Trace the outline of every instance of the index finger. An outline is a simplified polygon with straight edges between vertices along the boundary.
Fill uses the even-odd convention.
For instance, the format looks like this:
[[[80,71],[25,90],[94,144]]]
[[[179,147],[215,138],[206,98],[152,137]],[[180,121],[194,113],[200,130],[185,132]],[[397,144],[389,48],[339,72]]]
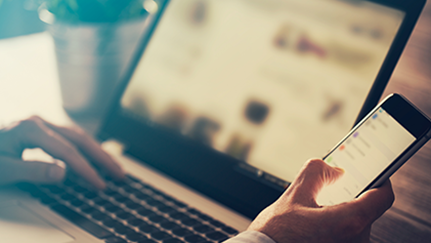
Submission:
[[[20,142],[24,148],[31,148],[38,147],[40,148],[52,156],[67,163],[72,169],[97,188],[102,190],[106,185],[96,172],[75,148],[72,144],[71,144],[63,137],[47,127],[36,119],[30,119],[22,122],[16,129]]]
[[[293,193],[293,200],[303,205],[308,206],[317,207],[316,198],[318,193],[325,184],[329,184],[333,182],[339,178],[343,173],[342,169],[331,166],[327,164],[323,160],[317,159],[311,159],[305,163],[303,167],[297,176],[288,189],[285,193]]]
[[[106,169],[113,176],[118,179],[124,178],[125,174],[123,169],[111,156],[101,149],[100,145],[90,136],[82,130],[78,128],[74,129],[55,125],[41,119],[46,125],[52,129],[57,132],[70,141],[80,149],[84,154],[90,158],[96,163]]]

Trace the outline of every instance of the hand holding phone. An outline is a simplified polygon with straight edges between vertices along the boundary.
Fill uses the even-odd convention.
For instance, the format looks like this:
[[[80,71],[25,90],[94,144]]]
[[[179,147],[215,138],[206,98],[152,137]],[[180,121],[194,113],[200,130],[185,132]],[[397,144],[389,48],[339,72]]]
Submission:
[[[393,94],[387,97],[375,108],[342,139],[323,159],[327,164],[342,168],[345,172],[335,183],[325,186],[318,195],[317,202],[320,205],[332,205],[350,201],[359,196],[368,189],[380,186],[417,151],[431,138],[431,120],[427,117],[401,95]]]

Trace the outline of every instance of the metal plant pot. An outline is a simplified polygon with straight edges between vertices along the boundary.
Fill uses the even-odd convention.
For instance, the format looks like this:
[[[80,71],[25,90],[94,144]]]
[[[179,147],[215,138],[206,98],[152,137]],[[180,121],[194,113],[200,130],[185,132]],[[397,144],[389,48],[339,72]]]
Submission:
[[[63,23],[55,23],[48,25],[48,30],[54,39],[60,84],[64,109],[71,115],[83,115],[100,116],[105,112],[112,98],[114,92],[129,62],[146,27],[146,18],[122,23],[109,23],[78,25]]]

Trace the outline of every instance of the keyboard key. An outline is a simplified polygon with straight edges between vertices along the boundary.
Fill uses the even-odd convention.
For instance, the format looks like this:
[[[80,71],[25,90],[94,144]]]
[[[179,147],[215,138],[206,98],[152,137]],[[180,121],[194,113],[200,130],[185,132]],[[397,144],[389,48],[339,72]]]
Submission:
[[[148,217],[148,221],[149,220],[154,223],[161,223],[166,221],[168,220],[164,217],[159,215],[155,215]]]
[[[97,197],[99,196],[94,192],[90,192],[92,191],[88,192],[87,192],[83,194],[84,197],[91,200],[92,199],[96,198]]]
[[[143,232],[148,233],[156,232],[160,231],[160,230],[153,226],[151,225],[146,224],[139,226],[139,230]]]
[[[156,243],[156,241],[149,239],[145,239],[147,240],[140,240],[136,242],[138,243]]]
[[[136,227],[137,226],[144,224],[146,224],[146,222],[141,219],[135,218],[131,218],[133,219],[130,219],[127,221],[128,223],[129,224]]]
[[[226,239],[229,238],[227,235],[222,233],[218,231],[214,232],[206,234],[207,237],[212,240],[217,241],[221,241]]]
[[[155,232],[151,233],[151,237],[157,240],[162,240],[170,238],[171,238],[173,237],[169,234],[165,232],[159,231],[160,232]]]
[[[123,197],[123,195],[121,193],[117,192],[113,193],[112,194],[112,195],[107,196],[113,198],[115,198],[113,199]]]
[[[160,207],[167,206],[164,203],[156,199],[151,198],[145,201],[146,203],[147,204],[154,207]]]
[[[80,209],[83,213],[88,214],[90,214],[96,211],[97,211],[97,209],[87,204],[85,204],[81,206]]]
[[[79,193],[89,192],[87,191],[89,190],[79,185],[75,185],[74,187],[73,185],[73,190]]]
[[[162,195],[161,195],[165,200],[170,202],[175,201],[175,199],[165,194],[164,194]]]
[[[115,180],[111,182],[113,183],[111,184],[113,184],[118,187],[121,187],[127,185],[125,181],[126,180]]]
[[[63,205],[57,205],[50,208],[55,211],[67,219],[80,227],[99,239],[106,238],[112,236],[112,233],[98,225],[89,220],[83,216],[75,212]]]
[[[120,194],[117,195],[116,194],[113,198],[118,202],[121,203],[125,202],[129,200],[129,198],[124,196]]]
[[[143,240],[147,240],[148,239],[145,235],[138,233],[130,233],[132,234],[128,234],[127,233],[126,238],[129,240],[134,242]]]
[[[231,227],[227,226],[224,227],[220,229],[222,230],[226,233],[233,235],[233,234],[237,234],[238,232],[237,230]]]
[[[139,190],[129,185],[125,185],[127,186],[123,186],[122,188],[125,192],[129,193],[133,193],[137,191],[139,191]]]
[[[198,214],[197,216],[201,219],[205,221],[209,221],[213,220],[211,217],[204,214]]]
[[[66,201],[69,201],[75,199],[77,198],[75,196],[71,194],[66,193],[64,194],[63,194],[59,197],[62,199]]]
[[[115,232],[122,235],[130,235],[138,232],[136,232],[136,231],[126,226],[118,228],[115,228]]]
[[[162,207],[158,207],[158,210],[163,213],[171,213],[177,210],[169,206],[164,206]]]
[[[188,219],[184,219],[180,221],[184,224],[184,225],[189,226],[191,227],[196,225],[201,224],[198,220],[190,218]]]
[[[80,206],[84,205],[84,202],[76,198],[72,200],[71,199],[70,204],[76,207],[80,207]]]
[[[113,228],[119,224],[120,224],[119,222],[111,218],[111,219],[106,220],[102,222],[103,224],[104,225],[109,228]]]
[[[191,208],[190,207],[187,211],[191,214],[193,215],[197,215],[202,214],[200,212],[195,209]]]
[[[213,220],[209,221],[210,224],[216,227],[221,228],[219,227],[224,227],[225,225],[219,221],[215,220]]]
[[[180,228],[172,230],[172,233],[180,237],[182,237],[193,234],[191,231],[185,228]]]
[[[187,206],[187,205],[183,203],[176,200],[173,200],[172,203],[174,203],[177,207],[182,208],[188,207]]]
[[[114,205],[109,205],[111,206],[105,207],[105,211],[112,213],[117,213],[121,211],[123,211],[123,209],[119,207]]]
[[[199,243],[205,241],[206,241],[205,238],[202,237],[198,235],[192,235],[184,237],[184,239],[186,242],[193,243]]]
[[[151,210],[144,208],[142,208],[138,210],[137,213],[142,216],[147,217],[151,216],[155,214],[156,213]]]
[[[113,228],[115,232],[116,232],[121,234],[126,233],[127,229],[130,229],[122,223],[118,222],[114,225],[114,227]]]
[[[121,212],[117,214],[116,213],[117,218],[119,218],[125,220],[132,218],[135,218],[133,215],[127,212]]]
[[[102,221],[111,219],[112,218],[107,215],[99,211],[96,211],[92,213],[91,216],[94,219],[98,221]]]
[[[172,230],[176,228],[180,228],[181,226],[174,222],[168,221],[169,222],[164,222],[160,224],[161,227],[167,230]]]
[[[104,190],[103,193],[108,196],[113,196],[119,194],[118,192],[110,188],[108,188]]]
[[[137,191],[136,193],[135,191],[133,195],[137,198],[143,200],[149,200],[147,199],[151,198],[151,196],[147,194],[142,193],[144,192]]]
[[[163,240],[163,243],[183,243],[185,242],[181,240],[176,238],[171,238]]]
[[[211,232],[216,230],[214,228],[207,225],[198,225],[200,226],[196,226],[195,225],[194,230],[200,233],[206,233]]]
[[[142,207],[143,206],[135,202],[131,201],[130,201],[126,203],[125,202],[125,206],[130,209],[133,210],[135,210]]]
[[[190,217],[183,213],[177,212],[178,213],[174,213],[170,215],[171,218],[179,220],[188,219],[190,219]]]
[[[105,243],[127,243],[127,241],[121,238],[114,236],[112,237],[108,237],[110,238],[105,239]]]
[[[105,199],[98,197],[100,198],[95,198],[93,201],[93,203],[102,207],[105,206],[109,206],[113,205],[112,203]]]
[[[145,185],[144,187],[149,190],[153,193],[157,195],[163,195],[165,194],[160,191],[149,185]]]

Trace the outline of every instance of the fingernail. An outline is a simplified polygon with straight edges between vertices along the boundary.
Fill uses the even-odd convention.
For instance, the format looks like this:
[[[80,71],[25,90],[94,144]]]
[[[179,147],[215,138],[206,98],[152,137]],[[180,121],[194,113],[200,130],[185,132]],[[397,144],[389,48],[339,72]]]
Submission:
[[[338,167],[334,167],[334,170],[335,168],[338,172],[343,173],[346,171],[342,168]]]
[[[54,181],[58,181],[62,180],[65,174],[64,169],[56,165],[51,165],[48,171],[48,175],[49,179],[53,180]]]

